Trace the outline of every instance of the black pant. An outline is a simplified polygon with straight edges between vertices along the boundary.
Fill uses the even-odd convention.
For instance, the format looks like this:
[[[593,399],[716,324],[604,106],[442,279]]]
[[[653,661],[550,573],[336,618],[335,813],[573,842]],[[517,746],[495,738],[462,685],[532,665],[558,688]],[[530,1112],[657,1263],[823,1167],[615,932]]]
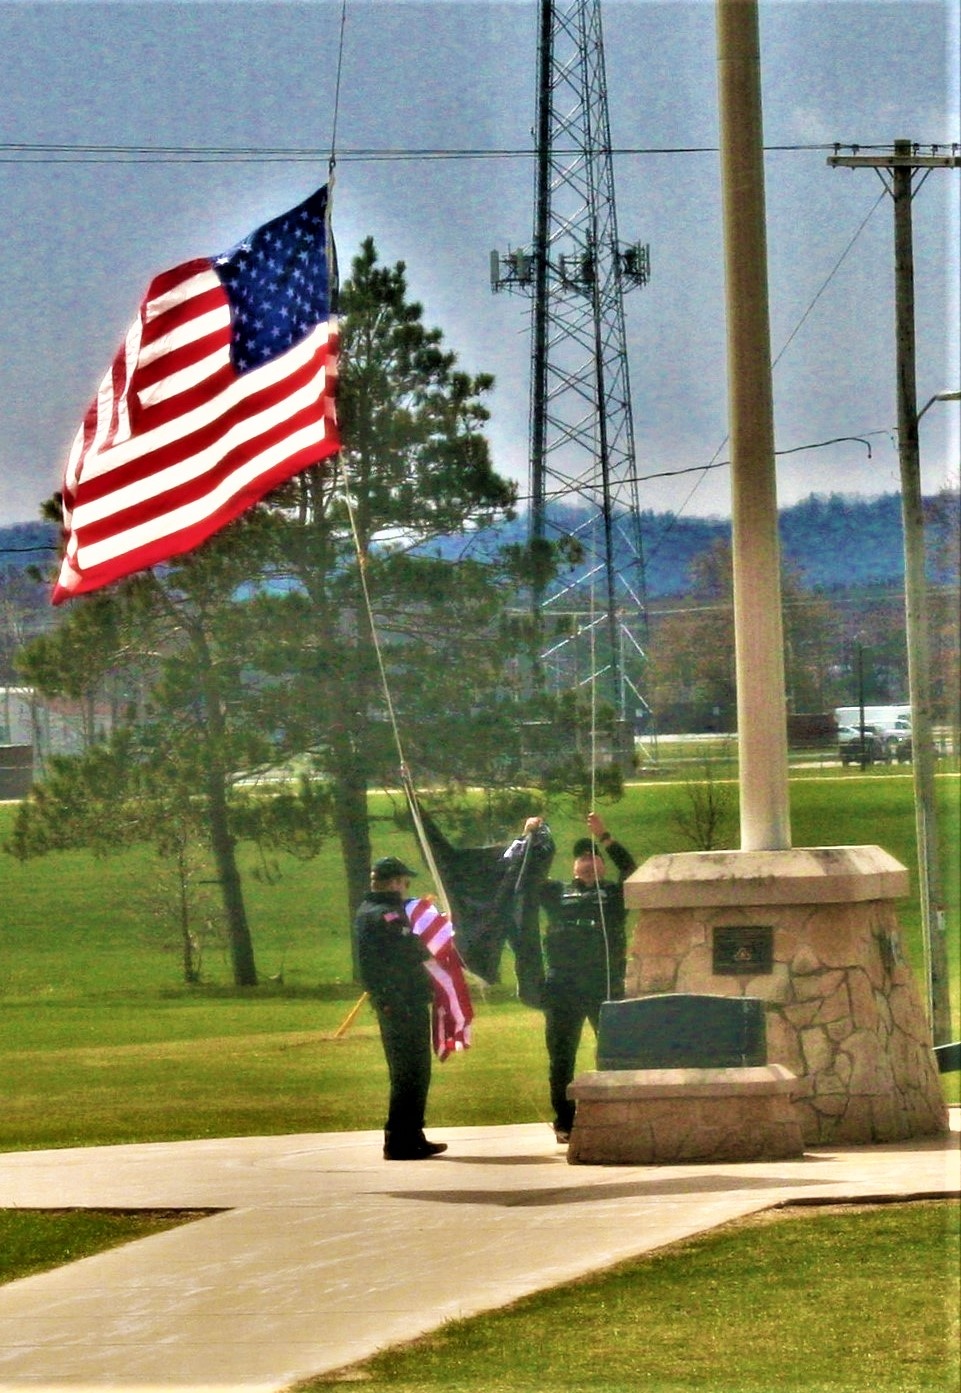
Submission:
[[[551,1105],[554,1113],[554,1125],[557,1130],[570,1131],[574,1121],[575,1105],[567,1097],[567,1088],[574,1077],[577,1057],[584,1021],[589,1021],[596,1035],[603,992],[587,994],[573,986],[548,980],[544,989],[545,1037],[549,1061],[549,1081]]]
[[[425,1113],[431,1073],[432,1052],[430,1003],[374,1003],[390,1079],[389,1105],[385,1129],[385,1145],[399,1151],[406,1150],[423,1140]]]

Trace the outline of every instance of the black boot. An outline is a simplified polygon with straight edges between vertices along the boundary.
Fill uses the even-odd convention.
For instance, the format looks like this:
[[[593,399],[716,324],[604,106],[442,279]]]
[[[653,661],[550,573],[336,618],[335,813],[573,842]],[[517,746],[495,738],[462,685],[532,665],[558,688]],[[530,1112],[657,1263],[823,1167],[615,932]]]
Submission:
[[[441,1154],[447,1150],[447,1143],[430,1143],[422,1134],[411,1137],[399,1137],[386,1131],[383,1153],[384,1160],[402,1160],[425,1159]]]

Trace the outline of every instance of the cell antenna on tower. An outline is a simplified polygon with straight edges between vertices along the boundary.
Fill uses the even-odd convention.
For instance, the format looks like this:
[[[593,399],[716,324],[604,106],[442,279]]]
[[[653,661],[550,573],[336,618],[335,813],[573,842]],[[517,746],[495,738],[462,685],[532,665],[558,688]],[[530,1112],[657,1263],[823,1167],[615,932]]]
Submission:
[[[491,289],[520,292],[531,296],[532,360],[530,399],[530,533],[532,545],[567,536],[575,566],[560,584],[532,586],[532,609],[541,654],[537,682],[563,692],[593,681],[616,712],[619,736],[616,756],[625,761],[632,752],[635,725],[654,738],[650,709],[645,699],[646,594],[623,304],[625,290],[649,282],[650,252],[647,243],[622,243],[618,235],[600,0],[541,1],[537,62],[536,161],[533,240],[529,246],[491,254]]]

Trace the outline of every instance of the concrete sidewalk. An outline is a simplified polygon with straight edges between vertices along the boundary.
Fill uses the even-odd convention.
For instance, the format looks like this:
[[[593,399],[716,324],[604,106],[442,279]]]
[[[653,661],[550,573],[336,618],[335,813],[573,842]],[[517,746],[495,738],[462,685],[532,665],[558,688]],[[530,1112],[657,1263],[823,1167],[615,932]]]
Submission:
[[[448,1154],[427,1162],[384,1163],[379,1132],[217,1140],[0,1155],[0,1207],[218,1210],[184,1226],[39,1276],[0,1287],[0,1390],[149,1393],[266,1393],[352,1362],[459,1317],[483,1311],[754,1212],[783,1204],[961,1194],[958,1111],[954,1109],[951,1137],[867,1148],[815,1149],[796,1161],[715,1166],[570,1166],[544,1124],[433,1130],[430,1136],[450,1142]]]

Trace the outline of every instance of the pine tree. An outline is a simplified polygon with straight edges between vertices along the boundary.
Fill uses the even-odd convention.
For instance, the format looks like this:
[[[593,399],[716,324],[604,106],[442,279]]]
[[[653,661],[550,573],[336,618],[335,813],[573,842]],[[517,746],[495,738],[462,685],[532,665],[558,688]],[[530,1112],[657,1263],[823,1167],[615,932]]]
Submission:
[[[308,751],[332,788],[334,822],[341,843],[351,905],[365,893],[372,851],[366,794],[372,783],[396,783],[399,759],[388,700],[415,772],[443,777],[472,767],[470,722],[479,707],[508,715],[511,661],[516,648],[504,615],[516,550],[500,556],[472,555],[472,538],[512,513],[516,489],[494,472],[483,427],[489,417],[483,399],[494,384],[491,376],[461,373],[439,330],[424,326],[421,305],[408,300],[405,265],[380,266],[373,240],[366,240],[342,292],[342,350],[338,408],[344,445],[338,470],[313,470],[299,477],[282,497],[286,512],[278,519],[290,582],[287,592],[262,602],[265,640],[262,665],[287,676],[283,691],[276,690],[272,720],[289,750]],[[449,560],[450,536],[464,538],[459,560]],[[379,648],[387,679],[385,692],[378,661]]]

